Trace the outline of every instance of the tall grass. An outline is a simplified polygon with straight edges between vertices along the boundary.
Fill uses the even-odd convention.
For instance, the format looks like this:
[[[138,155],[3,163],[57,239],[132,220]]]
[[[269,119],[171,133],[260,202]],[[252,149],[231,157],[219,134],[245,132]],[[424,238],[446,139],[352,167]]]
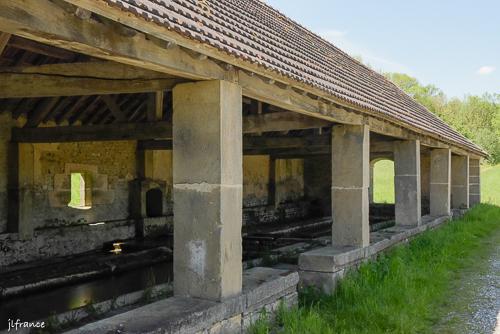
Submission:
[[[276,322],[262,321],[252,329],[254,333],[387,333],[430,333],[432,326],[437,320],[439,308],[451,292],[449,283],[462,268],[472,261],[485,247],[482,241],[494,235],[500,240],[500,207],[483,204],[473,209],[462,219],[451,223],[436,230],[426,232],[412,240],[406,245],[399,246],[385,254],[380,255],[377,260],[363,265],[356,271],[349,273],[332,294],[328,295],[320,293],[312,289],[306,289],[300,293],[300,306],[291,310],[280,310]]]
[[[374,164],[373,183],[374,187],[373,192],[374,203],[382,203],[395,204],[394,172],[394,162],[389,160],[381,160]]]
[[[482,201],[486,202],[500,206],[500,164],[495,166],[486,166],[482,167],[481,172],[481,191]]]

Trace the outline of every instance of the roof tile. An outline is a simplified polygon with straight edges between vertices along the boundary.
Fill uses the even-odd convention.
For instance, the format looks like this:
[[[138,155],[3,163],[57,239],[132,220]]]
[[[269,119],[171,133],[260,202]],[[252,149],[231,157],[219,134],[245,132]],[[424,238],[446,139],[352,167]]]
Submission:
[[[236,57],[258,64],[294,79],[320,89],[344,101],[438,135],[444,139],[477,152],[484,152],[479,147],[460,134],[405,93],[384,77],[355,60],[327,41],[316,35],[263,2],[256,0],[104,0],[109,4],[175,31],[188,37],[210,45]]]

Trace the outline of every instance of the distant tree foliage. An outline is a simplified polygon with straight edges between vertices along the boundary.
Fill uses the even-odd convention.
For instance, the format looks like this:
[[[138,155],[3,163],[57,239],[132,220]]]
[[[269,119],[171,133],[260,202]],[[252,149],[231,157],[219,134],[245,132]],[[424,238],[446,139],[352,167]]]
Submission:
[[[487,151],[490,155],[489,159],[490,163],[500,163],[500,94],[492,94],[486,93],[481,96],[467,95],[463,99],[455,98],[450,99],[438,88],[433,85],[424,86],[416,79],[408,75],[400,73],[384,73],[385,76],[417,101],[465,136],[473,141]]]

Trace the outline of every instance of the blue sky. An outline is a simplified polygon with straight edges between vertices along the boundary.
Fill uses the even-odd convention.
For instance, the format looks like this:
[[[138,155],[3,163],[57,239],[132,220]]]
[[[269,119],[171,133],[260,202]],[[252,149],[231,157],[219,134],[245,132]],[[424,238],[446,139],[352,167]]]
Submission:
[[[433,84],[440,88],[449,96],[463,97],[465,94],[500,93],[500,0],[422,0],[418,1],[398,0],[351,0],[347,1],[329,0],[266,0],[267,3],[308,28],[326,38],[344,51],[352,55],[360,56],[375,69],[384,71],[403,72],[415,77],[424,84]]]

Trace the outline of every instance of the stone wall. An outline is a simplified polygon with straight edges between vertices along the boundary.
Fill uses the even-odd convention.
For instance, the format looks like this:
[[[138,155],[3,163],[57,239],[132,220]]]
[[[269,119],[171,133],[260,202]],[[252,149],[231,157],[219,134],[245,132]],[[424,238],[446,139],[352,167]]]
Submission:
[[[304,160],[304,191],[306,199],[310,204],[312,216],[321,217],[331,215],[331,182],[332,178],[331,163],[331,156],[319,156],[317,157],[310,157]]]
[[[276,172],[275,181],[276,179],[276,203],[280,203],[299,200],[304,197],[304,159],[277,159],[275,164]]]
[[[33,167],[34,193],[32,213],[34,228],[41,228],[93,223],[128,219],[129,215],[129,182],[136,176],[136,143],[129,141],[118,141],[116,142],[93,142],[49,144],[34,144],[34,162]],[[71,199],[71,173],[83,173],[88,176],[89,187],[91,188],[91,203],[87,209],[80,209],[67,206]]]
[[[8,201],[7,197],[8,189],[8,155],[10,136],[11,132],[12,120],[10,114],[4,113],[0,113],[0,233],[4,233],[7,229]]]
[[[19,263],[23,263],[55,257],[73,255],[101,248],[107,242],[117,240],[125,240],[135,237],[135,227],[132,221],[122,221],[93,226],[89,225],[83,225],[60,228],[48,228],[36,231],[32,240],[20,240],[16,233],[10,233],[0,234],[0,267]]]
[[[243,156],[243,201],[244,207],[250,207],[268,205],[269,187],[270,157],[266,155],[256,155],[254,156]]]

